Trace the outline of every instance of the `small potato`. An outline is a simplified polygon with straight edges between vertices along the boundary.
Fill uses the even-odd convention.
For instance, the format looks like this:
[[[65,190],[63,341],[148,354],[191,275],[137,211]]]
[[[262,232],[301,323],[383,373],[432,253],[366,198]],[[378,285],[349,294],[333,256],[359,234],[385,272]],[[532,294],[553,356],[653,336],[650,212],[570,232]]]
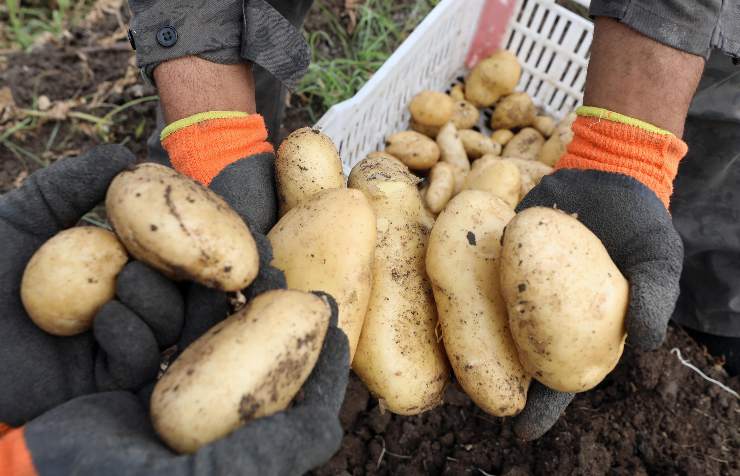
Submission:
[[[496,416],[509,416],[518,413],[525,406],[530,378],[522,367],[510,332],[506,307],[500,292],[499,265],[502,233],[506,225],[514,215],[513,210],[499,199],[486,192],[467,190],[454,197],[437,219],[431,233],[426,258],[426,268],[433,286],[443,340],[448,357],[457,378],[466,393],[485,411]]]
[[[522,363],[529,374],[551,389],[563,392],[582,392],[593,388],[615,367],[622,353],[626,337],[625,318],[628,309],[629,285],[599,239],[573,216],[553,208],[533,207],[520,212],[506,227],[501,256],[501,290],[507,306],[511,331]]]
[[[534,161],[525,159],[513,158],[503,158],[502,160],[513,164],[519,168],[521,179],[521,186],[520,199],[524,197],[532,188],[538,184],[545,175],[549,175],[553,172],[553,168],[546,165],[538,161]],[[483,157],[479,161],[484,159]]]
[[[468,158],[472,160],[477,159],[487,154],[500,155],[502,148],[500,144],[494,142],[488,137],[477,131],[465,129],[467,130],[459,130],[458,133],[463,143]]]
[[[318,359],[331,317],[331,308],[325,300],[313,294],[294,290],[272,290],[259,295],[248,303],[246,307],[213,327],[194,342],[172,363],[154,388],[150,404],[151,421],[156,431],[168,446],[181,453],[192,453],[201,447],[227,435],[239,427],[256,419],[274,414],[287,408],[310,374]]]
[[[513,93],[504,97],[497,103],[492,115],[490,125],[493,130],[502,129],[508,129],[524,127],[531,125],[535,121],[536,115],[536,108],[530,96],[526,93]]]
[[[277,152],[275,163],[276,182],[281,216],[299,203],[326,189],[342,188],[346,186],[341,160],[337,149],[329,137],[317,130],[306,127],[292,132],[281,144]]]
[[[480,118],[480,112],[475,106],[464,100],[462,100],[455,103],[455,108],[451,120],[458,130],[470,129],[477,125]]]
[[[348,189],[335,189],[323,191],[295,207],[280,219],[267,236],[272,245],[273,255],[272,265],[284,272],[288,288],[306,291],[319,290],[329,293],[337,302],[339,313],[339,326],[349,338],[351,359],[354,354],[362,329],[372,285],[372,267],[376,236],[376,220],[373,210],[364,194],[358,190]]]
[[[409,128],[414,131],[418,132],[430,138],[435,139],[440,129],[440,126],[435,126],[423,125],[416,122],[411,118],[409,122]]]
[[[112,232],[101,228],[85,226],[67,229],[57,234],[41,246],[31,258],[26,267],[21,282],[21,300],[29,316],[38,327],[51,334],[62,336],[71,336],[88,330],[100,308],[114,297],[116,277],[127,262],[127,255],[123,246]]]
[[[518,83],[521,76],[521,67],[516,56],[506,50],[502,50],[495,53],[475,66],[466,79],[465,88],[465,96],[467,100],[477,107],[490,107],[502,96],[512,93]]]
[[[454,100],[450,97],[442,92],[430,91],[423,91],[415,96],[410,103],[409,108],[412,117],[415,123],[425,126],[440,127],[451,120],[455,106]]]
[[[564,118],[556,127],[551,137],[547,140],[543,146],[538,159],[543,163],[550,166],[555,166],[556,162],[567,152],[567,147],[573,138],[573,133],[571,129],[572,119],[570,115]]]
[[[441,160],[450,164],[455,168],[455,193],[458,193],[462,188],[466,176],[470,169],[470,164],[462,141],[454,124],[451,122],[442,127],[437,137],[437,142],[441,155]]]
[[[491,136],[491,139],[502,146],[504,146],[514,137],[514,133],[510,130],[506,129],[500,129],[493,132]]]
[[[535,129],[527,127],[523,129],[511,139],[503,149],[502,156],[507,157],[515,157],[530,160],[537,160],[541,149],[545,141],[542,135]]]
[[[414,131],[403,131],[392,135],[387,139],[385,151],[398,159],[411,169],[420,170],[426,170],[431,168],[440,158],[440,150],[435,141],[426,136]]]
[[[189,279],[210,287],[226,291],[238,291],[249,285],[258,274],[259,257],[255,241],[243,219],[216,193],[168,167],[152,163],[144,163],[117,175],[109,187],[106,197],[106,211],[115,232],[130,254],[174,279]]]
[[[484,166],[474,167],[466,178],[463,190],[479,190],[488,192],[501,199],[512,209],[516,206],[520,198],[521,184],[521,179],[519,169],[513,164],[499,160],[489,160]]]
[[[432,213],[437,214],[443,209],[454,193],[455,185],[455,170],[453,166],[445,162],[439,162],[431,169],[428,180],[428,188],[422,194],[425,200],[427,207]]]
[[[551,136],[555,130],[556,126],[554,119],[548,116],[540,116],[542,115],[536,117],[532,124],[532,126],[540,132],[543,136],[547,138]]]
[[[451,89],[449,94],[452,99],[456,101],[460,101],[465,99],[464,91],[464,87],[463,84],[459,83],[454,85]]]

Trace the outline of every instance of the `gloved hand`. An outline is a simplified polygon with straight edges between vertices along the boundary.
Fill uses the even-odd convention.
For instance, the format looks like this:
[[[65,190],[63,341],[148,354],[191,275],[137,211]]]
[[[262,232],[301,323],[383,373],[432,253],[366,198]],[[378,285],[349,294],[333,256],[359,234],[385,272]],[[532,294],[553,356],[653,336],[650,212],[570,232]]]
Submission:
[[[149,421],[148,410],[135,395],[123,391],[93,394],[72,400],[48,412],[19,429],[12,430],[0,438],[0,474],[27,475],[75,474],[80,475],[198,475],[244,474],[255,475],[299,475],[326,461],[338,450],[342,435],[338,414],[344,395],[349,373],[349,346],[347,336],[337,327],[337,312],[334,304],[330,324],[320,357],[311,375],[303,387],[301,396],[292,408],[252,422],[191,455],[176,455],[159,441]]]
[[[686,144],[671,134],[646,123],[604,110],[585,107],[578,110],[579,117],[573,125],[574,137],[566,155],[556,164],[556,172],[544,178],[519,204],[517,211],[536,206],[556,207],[570,213],[576,213],[579,220],[601,239],[612,259],[630,283],[630,299],[626,324],[628,337],[627,344],[642,350],[653,350],[662,343],[678,296],[683,257],[683,244],[673,225],[667,209],[679,161],[687,152]],[[517,435],[527,440],[536,439],[551,428],[571,401],[574,394],[556,392],[534,381],[530,388],[526,407],[513,423]]]

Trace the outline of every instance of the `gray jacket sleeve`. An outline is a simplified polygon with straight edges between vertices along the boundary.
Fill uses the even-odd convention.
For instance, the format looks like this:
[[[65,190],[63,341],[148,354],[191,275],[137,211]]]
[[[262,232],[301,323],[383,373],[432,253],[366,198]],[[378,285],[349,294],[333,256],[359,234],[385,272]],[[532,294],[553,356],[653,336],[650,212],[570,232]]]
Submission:
[[[734,57],[740,57],[740,0],[595,0],[591,2],[590,12],[591,16],[603,16],[615,18],[635,30],[659,42],[683,51],[708,58],[712,49],[719,49]]]
[[[186,56],[197,56],[220,64],[233,64],[245,62],[256,62],[288,87],[294,86],[308,67],[310,56],[308,47],[299,28],[272,5],[281,2],[261,0],[129,0],[132,16],[129,32],[129,40],[136,51],[137,63],[147,79],[152,80],[154,68],[164,61]]]

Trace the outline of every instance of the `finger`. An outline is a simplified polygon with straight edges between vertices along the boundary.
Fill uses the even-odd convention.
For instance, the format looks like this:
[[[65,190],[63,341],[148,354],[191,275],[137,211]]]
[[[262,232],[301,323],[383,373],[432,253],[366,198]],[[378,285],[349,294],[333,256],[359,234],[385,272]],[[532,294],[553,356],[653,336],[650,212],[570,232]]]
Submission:
[[[229,304],[227,295],[223,292],[208,288],[196,283],[189,283],[186,301],[186,316],[179,342],[177,348],[181,351],[202,335],[212,327],[227,317],[229,312]]]
[[[134,261],[127,264],[118,276],[116,283],[116,294],[119,300],[127,307],[136,313],[152,330],[160,348],[164,349],[176,343],[181,333],[184,321],[184,304],[182,296],[175,283],[170,280],[157,271],[138,261]]]
[[[336,327],[329,327],[320,356],[313,370],[302,389],[303,399],[300,405],[317,406],[327,408],[338,414],[344,399],[349,377],[349,361],[350,355],[348,338],[342,330]]]
[[[529,389],[526,406],[522,412],[514,418],[514,430],[517,436],[526,441],[538,439],[548,431],[555,424],[576,394],[559,392],[549,389],[537,381],[533,381]]]
[[[679,283],[680,271],[674,270],[675,266],[667,262],[654,261],[641,263],[629,270],[627,277],[630,283],[630,298],[629,309],[626,322],[628,339],[629,344],[634,346],[639,350],[653,350],[660,346],[665,339],[668,323],[673,313],[680,290]]]
[[[126,389],[136,389],[155,379],[159,368],[159,347],[152,331],[134,312],[118,301],[110,301],[98,312],[93,324],[94,337],[103,351],[96,356],[96,378],[99,389],[103,390]]]
[[[248,302],[255,297],[265,292],[276,289],[287,289],[287,283],[284,273],[270,264],[273,257],[271,244],[266,236],[260,233],[252,233],[258,249],[260,260],[260,266],[258,274],[254,281],[243,291]]]
[[[13,224],[16,228],[41,238],[49,237],[58,231],[74,225],[81,217],[104,199],[108,186],[115,176],[135,162],[133,154],[121,145],[104,145],[92,149],[87,153],[79,157],[61,160],[30,176],[20,189],[7,193],[0,202],[0,219]]]

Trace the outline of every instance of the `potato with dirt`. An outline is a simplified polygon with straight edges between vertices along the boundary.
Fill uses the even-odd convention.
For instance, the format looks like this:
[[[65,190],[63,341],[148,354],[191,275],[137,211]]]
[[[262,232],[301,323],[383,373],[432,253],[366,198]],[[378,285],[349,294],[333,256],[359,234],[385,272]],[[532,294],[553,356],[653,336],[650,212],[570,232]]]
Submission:
[[[472,69],[465,82],[465,99],[477,107],[490,107],[503,96],[511,94],[518,83],[521,76],[521,67],[516,56],[509,51],[501,50],[480,62]]]
[[[511,331],[522,363],[529,374],[548,387],[561,392],[583,392],[596,386],[616,365],[622,353],[626,339],[625,318],[628,309],[629,283],[611,259],[602,242],[575,217],[553,208],[535,207],[520,212],[507,226],[503,241],[501,268],[501,290],[507,306]]]
[[[480,112],[474,105],[467,101],[462,100],[456,102],[453,114],[450,120],[456,127],[458,130],[471,129],[478,124],[480,117]]]
[[[512,138],[503,149],[502,156],[518,158],[530,160],[537,160],[543,145],[545,141],[543,136],[534,128],[527,127],[523,129]]]
[[[115,232],[130,254],[173,279],[188,279],[210,287],[226,291],[238,291],[249,285],[258,274],[259,256],[255,241],[244,221],[223,199],[211,190],[167,167],[152,163],[145,163],[120,173],[112,182],[106,194],[106,211]]]
[[[501,199],[512,209],[516,206],[520,199],[521,183],[521,175],[519,169],[514,165],[508,162],[489,156],[478,160],[474,164],[464,183],[463,190],[474,190],[485,191]]]
[[[495,155],[501,155],[502,148],[499,144],[494,142],[487,136],[477,131],[467,129],[469,130],[459,130],[458,133],[462,142],[467,155],[470,160],[474,160],[488,154]]]
[[[364,194],[357,190],[343,188],[323,191],[293,208],[283,216],[267,235],[273,249],[273,260],[271,264],[285,273],[288,288],[306,291],[321,290],[330,294],[337,302],[339,313],[339,326],[348,337],[350,346],[350,359],[354,356],[367,310],[372,284],[372,268],[376,236],[376,220],[373,210]]]
[[[495,131],[491,135],[491,140],[499,144],[503,147],[514,137],[514,133],[510,130],[506,129],[500,129]]]
[[[455,102],[449,95],[439,92],[426,90],[416,95],[412,100],[409,106],[409,111],[414,122],[423,126],[435,127],[439,128],[448,122],[452,117],[455,106]]]
[[[113,233],[105,229],[89,226],[81,226],[62,231],[43,244],[32,256],[25,269],[21,282],[20,296],[25,310],[36,325],[50,334],[61,336],[72,336],[90,329],[96,314],[104,304],[114,298],[116,278],[128,260],[126,250]]]
[[[453,166],[445,162],[438,162],[431,170],[428,179],[428,184],[425,190],[422,190],[421,194],[424,199],[428,209],[434,214],[438,214],[446,205],[453,196],[455,187],[455,170]]]
[[[454,197],[437,219],[430,235],[426,259],[426,267],[433,287],[445,349],[458,381],[471,399],[487,413],[497,416],[510,416],[518,413],[525,406],[530,378],[522,367],[510,332],[506,307],[500,292],[499,266],[502,233],[514,214],[510,206],[487,192],[467,190]]]
[[[440,404],[449,374],[445,356],[436,336],[437,316],[430,284],[425,269],[426,246],[434,218],[425,208],[416,185],[418,179],[407,171],[401,171],[392,160],[379,158],[363,160],[354,167],[349,178],[349,186],[362,191],[369,199],[377,218],[377,237],[373,268],[373,285],[367,314],[353,363],[353,368],[373,394],[377,396],[382,407],[394,413],[405,415],[419,414]]]
[[[458,193],[462,188],[465,178],[470,170],[470,163],[463,143],[457,129],[454,124],[450,122],[443,126],[437,137],[437,144],[438,144],[442,161],[451,165],[455,170],[455,188],[454,193]]]
[[[244,308],[213,327],[194,342],[171,364],[154,388],[150,404],[151,419],[155,430],[168,446],[180,453],[191,453],[203,446],[225,436],[241,426],[255,419],[271,415],[287,408],[310,374],[319,356],[331,316],[330,304],[315,294],[292,290],[272,290],[257,296]]]
[[[428,170],[436,164],[440,157],[440,150],[435,141],[424,135],[415,131],[402,131],[392,135],[387,138],[385,152],[395,157],[408,167],[415,170]]]
[[[323,190],[345,187],[345,179],[341,160],[336,147],[329,137],[315,129],[306,127],[294,131],[282,142],[277,152],[275,162],[275,178],[277,187],[280,217],[298,204]]]
[[[503,129],[511,129],[524,127],[532,125],[536,118],[536,108],[530,96],[526,93],[521,92],[510,94],[501,99],[496,105],[491,118],[490,126],[492,130]]]

